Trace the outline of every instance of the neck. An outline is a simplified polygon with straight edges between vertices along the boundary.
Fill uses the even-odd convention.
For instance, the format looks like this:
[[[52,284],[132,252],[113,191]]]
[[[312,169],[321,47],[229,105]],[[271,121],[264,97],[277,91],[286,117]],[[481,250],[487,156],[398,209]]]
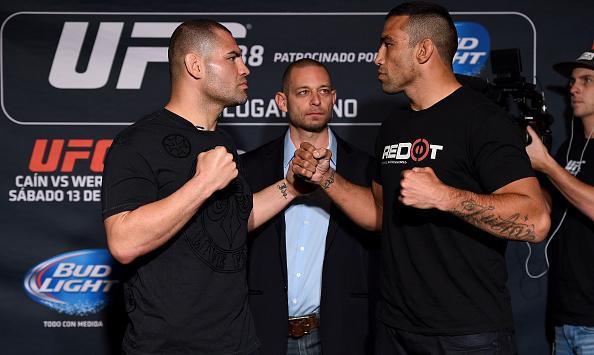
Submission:
[[[292,143],[297,149],[303,142],[307,142],[313,145],[317,148],[324,148],[328,147],[329,143],[329,134],[327,126],[323,128],[320,132],[313,132],[304,130],[296,127],[290,124],[289,128],[289,132]]]
[[[224,108],[224,107],[205,98],[200,93],[195,90],[187,88],[183,90],[172,90],[172,94],[170,100],[165,107],[168,110],[189,121],[195,126],[199,126],[207,130],[212,131],[216,129],[218,118]]]
[[[587,138],[591,138],[591,136],[594,136],[594,115],[590,116],[581,118],[585,136]]]
[[[453,73],[449,70],[442,69],[444,70],[432,70],[423,74],[405,90],[405,93],[410,100],[411,108],[416,111],[424,110],[432,106],[448,96],[462,86],[456,79]]]

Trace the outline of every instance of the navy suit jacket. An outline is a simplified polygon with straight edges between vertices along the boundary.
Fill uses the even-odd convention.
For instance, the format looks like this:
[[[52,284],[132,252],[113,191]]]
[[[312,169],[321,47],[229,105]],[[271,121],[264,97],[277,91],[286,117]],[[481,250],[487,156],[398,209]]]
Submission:
[[[354,355],[371,353],[375,301],[378,295],[379,235],[365,231],[356,225],[336,206],[332,204],[326,240],[326,248],[323,266],[320,312],[320,334],[324,355]],[[283,211],[249,235],[248,271],[249,300],[258,336],[262,344],[261,355],[277,355],[286,353],[288,326],[286,247],[285,240],[285,219]],[[279,138],[241,156],[249,184],[255,193],[283,178],[284,135]],[[337,139],[337,172],[353,183],[364,186],[370,186],[373,172],[372,158],[367,154],[351,146],[335,135]]]

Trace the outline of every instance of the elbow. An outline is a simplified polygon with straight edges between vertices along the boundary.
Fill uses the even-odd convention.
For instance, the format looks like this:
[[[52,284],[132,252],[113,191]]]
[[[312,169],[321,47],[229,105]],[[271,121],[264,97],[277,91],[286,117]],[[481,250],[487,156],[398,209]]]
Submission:
[[[362,228],[367,231],[374,232],[380,232],[381,230],[381,222],[379,223],[363,223],[359,226]]]
[[[382,228],[382,214],[380,210],[380,213],[376,214],[374,218],[369,220],[363,221],[359,224],[360,227],[368,231],[373,232],[380,232]]]
[[[544,210],[539,217],[537,222],[534,226],[534,235],[535,237],[533,241],[535,243],[539,243],[545,240],[549,232],[551,224],[550,215]]]
[[[136,256],[131,250],[131,249],[126,247],[120,243],[115,242],[110,238],[108,236],[108,248],[113,258],[117,261],[122,264],[129,264],[135,260]]]

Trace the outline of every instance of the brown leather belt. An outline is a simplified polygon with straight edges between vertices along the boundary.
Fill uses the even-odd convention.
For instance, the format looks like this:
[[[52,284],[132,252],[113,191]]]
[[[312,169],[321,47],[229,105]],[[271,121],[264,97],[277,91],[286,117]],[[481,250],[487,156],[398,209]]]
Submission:
[[[294,338],[298,338],[310,333],[313,330],[319,327],[320,321],[318,314],[316,313],[298,317],[290,317],[288,320],[288,335]]]

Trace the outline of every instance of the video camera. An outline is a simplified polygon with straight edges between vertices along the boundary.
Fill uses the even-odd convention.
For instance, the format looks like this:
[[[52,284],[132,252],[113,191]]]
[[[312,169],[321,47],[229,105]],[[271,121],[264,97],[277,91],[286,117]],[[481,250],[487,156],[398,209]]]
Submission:
[[[536,90],[536,85],[527,82],[521,74],[522,68],[519,49],[513,49],[491,50],[491,63],[494,79],[490,82],[478,77],[456,74],[456,77],[460,83],[482,93],[508,113],[511,120],[518,125],[525,134],[525,145],[531,144],[531,138],[526,131],[526,127],[530,125],[538,135],[545,146],[550,150],[552,143],[552,134],[550,128],[554,118],[547,112],[543,94]]]
[[[521,76],[522,68],[520,53],[520,49],[515,48],[511,49],[492,50],[490,54],[492,72],[495,78],[489,84],[486,93],[496,104],[503,108],[518,125],[525,131],[527,126],[530,125],[538,135],[545,146],[550,150],[552,143],[552,133],[550,129],[553,121],[553,116],[548,113],[546,107],[544,99],[544,94],[536,90],[536,85],[527,82],[525,78]],[[526,132],[526,145],[530,144],[531,140],[530,136]]]

